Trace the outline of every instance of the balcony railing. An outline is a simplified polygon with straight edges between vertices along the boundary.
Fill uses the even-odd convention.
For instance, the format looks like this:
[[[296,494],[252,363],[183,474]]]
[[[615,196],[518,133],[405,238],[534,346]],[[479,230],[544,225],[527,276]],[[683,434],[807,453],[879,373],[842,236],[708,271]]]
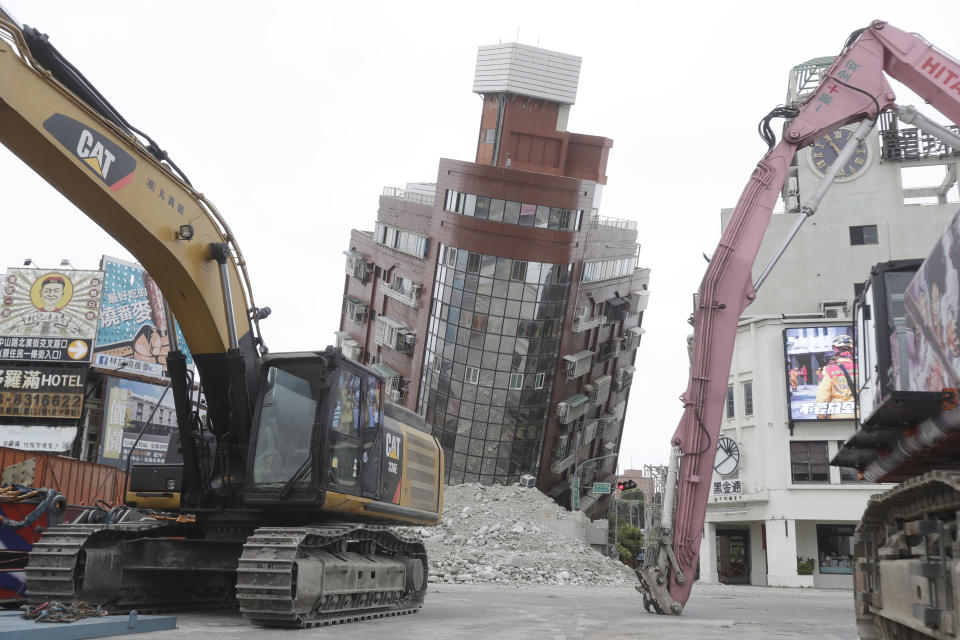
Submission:
[[[415,307],[420,307],[420,298],[419,293],[415,294],[408,294],[402,291],[397,290],[388,286],[382,289],[382,292],[388,297],[398,301],[408,306]]]
[[[580,316],[575,317],[572,324],[572,330],[576,333],[586,331],[605,324],[607,321],[607,317],[603,315],[599,315],[591,318]]]
[[[435,195],[408,191],[399,187],[384,187],[382,195],[391,198],[405,200],[427,205],[433,205],[435,200]]]
[[[601,227],[614,229],[631,230],[637,230],[637,222],[633,220],[620,219],[616,218],[593,215],[590,220],[590,224],[592,229]]]
[[[575,459],[575,453],[572,453],[564,458],[554,461],[551,466],[551,472],[554,474],[559,474],[573,466]]]

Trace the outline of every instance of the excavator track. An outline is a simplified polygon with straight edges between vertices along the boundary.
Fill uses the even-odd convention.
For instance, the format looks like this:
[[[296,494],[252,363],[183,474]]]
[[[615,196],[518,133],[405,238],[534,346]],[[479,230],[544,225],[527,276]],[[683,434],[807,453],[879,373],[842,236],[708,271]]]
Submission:
[[[960,559],[957,515],[960,510],[960,471],[932,471],[907,481],[870,499],[854,538],[854,594],[859,636],[863,639],[914,640],[955,637],[953,632],[960,620],[948,594],[958,587],[951,581],[956,572],[950,567]]]
[[[241,612],[255,624],[263,626],[304,628],[344,623],[418,612],[423,602],[427,585],[427,560],[425,548],[419,539],[399,534],[388,527],[342,523],[316,527],[290,528],[258,528],[245,544],[238,568],[237,595]]]
[[[52,600],[69,601],[80,600],[99,605],[112,612],[136,610],[143,613],[236,606],[234,588],[236,560],[240,551],[240,544],[191,538],[197,531],[196,527],[158,522],[139,522],[105,525],[94,524],[62,525],[47,530],[30,552],[26,572],[28,602],[38,604]],[[207,562],[198,561],[201,554]]]

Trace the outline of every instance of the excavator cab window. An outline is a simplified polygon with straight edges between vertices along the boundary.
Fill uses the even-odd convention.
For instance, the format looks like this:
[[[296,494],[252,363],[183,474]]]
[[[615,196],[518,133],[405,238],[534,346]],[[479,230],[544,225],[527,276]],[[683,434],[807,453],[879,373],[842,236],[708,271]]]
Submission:
[[[332,490],[353,494],[360,493],[361,479],[368,466],[377,466],[373,456],[374,446],[380,430],[382,403],[382,381],[376,376],[352,371],[345,367],[341,369],[334,410],[330,426],[330,460],[328,468],[328,485]]]
[[[302,471],[309,464],[312,438],[322,394],[325,390],[321,385],[322,378],[316,363],[282,363],[271,366],[266,373],[258,424],[253,466],[253,484],[259,489],[280,489],[291,483],[287,490],[306,489],[310,483],[310,474]]]
[[[341,368],[333,416],[330,426],[330,447],[331,451],[330,472],[332,482],[340,488],[351,488],[355,486],[360,473],[361,457],[361,427],[364,422],[362,376],[345,368]]]

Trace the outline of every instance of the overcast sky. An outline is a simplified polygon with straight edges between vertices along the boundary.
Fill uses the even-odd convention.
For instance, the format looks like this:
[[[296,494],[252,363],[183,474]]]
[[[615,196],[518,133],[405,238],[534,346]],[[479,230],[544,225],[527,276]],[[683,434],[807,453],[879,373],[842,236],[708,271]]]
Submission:
[[[785,99],[789,68],[810,58],[838,53],[850,32],[878,18],[921,35],[955,57],[960,57],[960,3],[955,1],[842,3],[698,2],[633,3],[619,2],[308,2],[86,1],[0,0],[19,21],[39,29],[80,69],[133,125],[150,134],[229,221],[247,260],[257,303],[275,311],[261,326],[271,351],[321,349],[332,341],[340,318],[344,256],[351,228],[372,229],[382,188],[412,181],[435,181],[438,157],[473,161],[482,99],[471,92],[477,46],[514,40],[583,57],[579,91],[568,122],[571,131],[613,138],[601,214],[638,221],[641,266],[651,267],[651,295],[621,450],[621,469],[666,461],[670,437],[679,419],[688,366],[685,343],[692,296],[718,239],[721,208],[733,206],[766,146],[755,132],[759,119]],[[27,256],[42,267],[55,267],[66,257],[78,268],[95,268],[102,254],[128,259],[133,257],[5,149],[0,146],[0,267],[20,265]],[[303,276],[329,273],[321,281]]]

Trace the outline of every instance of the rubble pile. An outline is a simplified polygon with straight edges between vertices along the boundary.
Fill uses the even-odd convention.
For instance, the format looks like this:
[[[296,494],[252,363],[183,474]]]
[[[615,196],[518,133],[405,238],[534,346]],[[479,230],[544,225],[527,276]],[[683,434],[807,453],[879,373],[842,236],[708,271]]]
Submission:
[[[544,518],[560,520],[574,517],[536,489],[517,486],[463,484],[446,487],[442,522],[439,526],[419,528],[429,554],[429,582],[466,583],[490,583],[517,586],[536,584],[582,586],[629,586],[636,582],[633,570],[614,559],[603,555],[580,540],[559,534],[544,526]]]

